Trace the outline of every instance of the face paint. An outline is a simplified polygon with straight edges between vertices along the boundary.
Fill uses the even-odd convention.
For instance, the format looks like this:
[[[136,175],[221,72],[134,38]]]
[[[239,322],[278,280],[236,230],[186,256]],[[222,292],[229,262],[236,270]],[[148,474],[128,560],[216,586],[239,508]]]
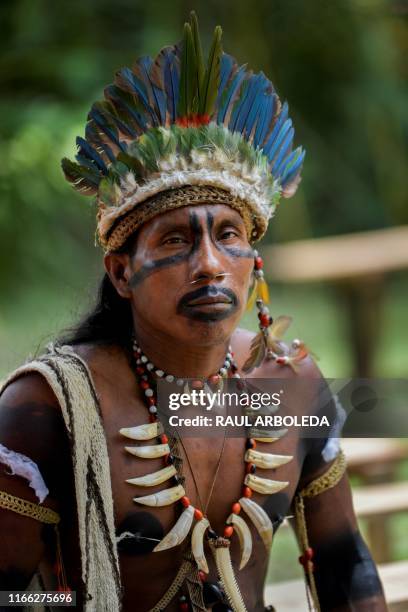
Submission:
[[[352,609],[356,608],[350,603],[382,594],[382,589],[377,570],[369,551],[359,532],[348,531],[335,536],[318,546],[314,545],[315,580],[322,610],[346,607]]]
[[[254,258],[254,253],[252,248],[244,249],[238,247],[223,245],[218,244],[216,241],[212,241],[217,249],[218,250],[225,253],[230,256],[235,257],[241,257],[250,259]],[[207,212],[207,225],[210,237],[212,236],[212,232],[214,224],[214,219],[213,215],[209,212]]]
[[[187,251],[157,260],[145,262],[139,271],[132,275],[129,281],[129,285],[132,289],[140,283],[151,274],[158,270],[175,265],[186,261],[198,250],[202,240],[203,232],[197,214],[191,211],[189,218],[190,220],[190,231],[193,238],[193,242],[191,248]]]
[[[212,285],[207,285],[184,295],[179,302],[177,308],[177,313],[189,318],[202,321],[218,321],[228,317],[237,310],[239,303],[237,296],[231,289],[219,287]]]

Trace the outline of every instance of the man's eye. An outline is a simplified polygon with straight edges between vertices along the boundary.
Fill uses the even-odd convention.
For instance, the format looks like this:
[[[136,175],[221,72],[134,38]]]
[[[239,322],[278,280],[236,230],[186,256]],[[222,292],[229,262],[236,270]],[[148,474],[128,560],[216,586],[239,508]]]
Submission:
[[[164,240],[163,243],[164,244],[166,245],[171,244],[183,244],[186,242],[185,238],[184,238],[180,236],[172,236],[174,237],[169,237]]]
[[[221,233],[221,239],[223,240],[227,240],[238,236],[238,234],[236,231],[232,230],[226,230]]]

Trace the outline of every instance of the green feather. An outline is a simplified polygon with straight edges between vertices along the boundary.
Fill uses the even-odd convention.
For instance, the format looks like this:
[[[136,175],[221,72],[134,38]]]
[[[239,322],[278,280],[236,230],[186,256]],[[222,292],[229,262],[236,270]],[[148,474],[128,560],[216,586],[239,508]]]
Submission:
[[[98,186],[102,177],[98,172],[94,172],[86,167],[78,164],[66,158],[63,158],[61,163],[64,174],[66,178],[74,187],[77,191],[85,195],[95,195],[98,190]]]
[[[198,26],[198,21],[196,13],[193,10],[190,14],[190,22],[192,33],[196,59],[197,78],[198,94],[198,100],[200,100],[202,95],[202,91],[205,69],[202,49]]]
[[[220,26],[217,26],[214,31],[212,45],[209,54],[206,71],[203,81],[202,95],[200,98],[199,110],[198,111],[200,115],[206,114],[211,116],[213,114],[215,103],[217,98],[220,76],[220,67],[222,52],[221,40],[222,30]]]
[[[197,82],[197,69],[196,54],[193,40],[193,36],[190,24],[186,23],[184,26],[184,32],[183,36],[180,75],[180,94],[177,112],[179,117],[185,117],[191,115],[194,111],[194,106],[196,105],[198,85]]]

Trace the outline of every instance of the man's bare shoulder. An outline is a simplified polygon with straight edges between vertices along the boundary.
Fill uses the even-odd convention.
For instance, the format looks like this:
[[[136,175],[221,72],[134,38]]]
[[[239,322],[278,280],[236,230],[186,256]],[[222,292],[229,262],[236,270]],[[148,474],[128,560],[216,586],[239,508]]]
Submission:
[[[105,383],[116,385],[118,377],[129,370],[129,358],[124,349],[116,345],[104,345],[87,343],[75,345],[73,348],[76,354],[84,361],[88,368],[95,383],[102,381]]]
[[[7,386],[0,397],[0,443],[9,450],[24,455],[36,463],[49,489],[53,494],[59,487],[58,471],[69,457],[69,447],[66,430],[58,401],[44,377],[37,373],[30,372],[21,376]],[[9,477],[11,488],[16,477]]]
[[[255,369],[257,377],[272,378],[282,378],[282,379],[299,377],[315,379],[322,379],[322,373],[311,356],[307,355],[305,358],[298,362],[296,372],[290,367],[277,364],[274,359],[265,359],[259,368]],[[243,328],[237,328],[233,335],[232,342],[236,360],[240,369],[249,356],[251,343],[257,333]],[[286,351],[289,351],[289,346],[283,342]]]

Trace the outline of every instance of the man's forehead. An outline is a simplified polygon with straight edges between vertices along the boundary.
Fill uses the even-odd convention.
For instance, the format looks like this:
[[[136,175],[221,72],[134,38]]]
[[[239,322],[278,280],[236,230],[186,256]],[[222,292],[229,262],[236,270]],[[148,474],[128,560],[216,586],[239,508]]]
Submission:
[[[215,223],[221,221],[230,220],[243,225],[245,224],[240,214],[229,206],[222,204],[200,204],[198,205],[189,205],[169,211],[164,212],[147,222],[143,228],[148,231],[158,231],[178,225],[189,225],[193,217],[201,223],[206,223],[210,219]]]

